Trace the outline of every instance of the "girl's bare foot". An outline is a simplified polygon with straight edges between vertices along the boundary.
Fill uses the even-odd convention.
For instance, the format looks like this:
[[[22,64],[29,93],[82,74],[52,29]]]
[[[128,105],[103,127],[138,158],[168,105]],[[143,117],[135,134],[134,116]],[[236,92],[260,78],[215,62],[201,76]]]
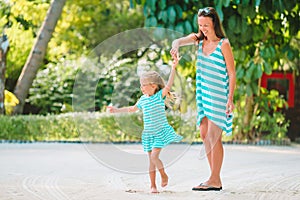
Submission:
[[[161,186],[164,187],[168,185],[168,177],[165,173],[165,175],[161,176],[162,182],[161,181]]]
[[[151,193],[159,193],[156,187],[151,187]]]

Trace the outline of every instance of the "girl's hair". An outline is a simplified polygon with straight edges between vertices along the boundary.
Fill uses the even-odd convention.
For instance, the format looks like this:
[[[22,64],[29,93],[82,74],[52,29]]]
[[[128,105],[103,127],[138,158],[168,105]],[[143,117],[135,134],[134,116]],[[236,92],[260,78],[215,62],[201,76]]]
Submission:
[[[154,84],[158,86],[155,91],[154,94],[156,93],[165,87],[165,83],[163,79],[158,72],[154,71],[149,71],[144,73],[143,73],[140,78],[144,81],[149,84]],[[173,105],[175,101],[175,94],[170,92],[168,92],[168,94],[166,96],[165,104],[167,107],[172,109],[173,108],[172,104]]]
[[[226,37],[220,20],[219,16],[214,8],[210,7],[205,7],[207,8],[199,9],[198,13],[198,17],[202,17],[200,16],[206,17],[210,17],[212,19],[214,27],[215,32],[217,37],[220,38],[224,38]],[[200,32],[200,28],[198,34],[195,34],[196,41],[198,41],[203,40],[205,37],[201,31]]]

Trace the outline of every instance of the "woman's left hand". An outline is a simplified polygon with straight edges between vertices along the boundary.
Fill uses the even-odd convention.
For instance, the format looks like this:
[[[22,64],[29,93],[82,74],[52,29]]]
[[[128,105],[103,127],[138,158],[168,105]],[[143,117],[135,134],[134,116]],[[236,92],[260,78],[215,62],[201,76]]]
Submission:
[[[226,114],[228,115],[232,113],[234,109],[234,107],[233,100],[228,100],[226,106]]]

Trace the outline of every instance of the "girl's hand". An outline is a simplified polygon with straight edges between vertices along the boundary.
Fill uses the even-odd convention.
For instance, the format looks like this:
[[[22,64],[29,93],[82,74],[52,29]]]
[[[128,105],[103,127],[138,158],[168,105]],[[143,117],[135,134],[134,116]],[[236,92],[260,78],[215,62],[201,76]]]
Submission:
[[[170,51],[171,56],[172,54],[172,59],[175,59],[173,60],[177,59],[178,61],[179,57],[179,45],[177,44],[178,43],[174,41],[172,44],[172,49]]]
[[[180,59],[181,59],[181,57],[177,58],[176,56],[174,59],[173,57],[173,61],[172,68],[175,69],[178,64]]]
[[[172,68],[175,69],[178,64],[179,61],[176,57],[174,60],[173,58]]]
[[[116,112],[116,109],[118,108],[111,106],[107,106],[107,107],[106,111],[110,113],[112,113]]]

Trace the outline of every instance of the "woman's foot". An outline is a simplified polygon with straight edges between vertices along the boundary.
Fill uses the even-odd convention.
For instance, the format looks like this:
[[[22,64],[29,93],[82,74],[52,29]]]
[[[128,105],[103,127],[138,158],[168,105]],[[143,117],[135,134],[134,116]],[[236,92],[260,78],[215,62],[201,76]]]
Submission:
[[[168,177],[166,174],[161,176],[161,182],[162,180],[161,185],[162,187],[166,187],[168,184]]]
[[[197,191],[218,191],[222,190],[222,186],[220,187],[218,187],[207,185],[202,184],[202,185],[197,186],[192,188],[192,190]]]
[[[151,187],[151,193],[159,193],[156,187]]]
[[[207,181],[208,182],[201,183],[198,185],[192,188],[192,190],[204,191],[213,190],[217,191],[222,190],[222,184],[218,184]]]

